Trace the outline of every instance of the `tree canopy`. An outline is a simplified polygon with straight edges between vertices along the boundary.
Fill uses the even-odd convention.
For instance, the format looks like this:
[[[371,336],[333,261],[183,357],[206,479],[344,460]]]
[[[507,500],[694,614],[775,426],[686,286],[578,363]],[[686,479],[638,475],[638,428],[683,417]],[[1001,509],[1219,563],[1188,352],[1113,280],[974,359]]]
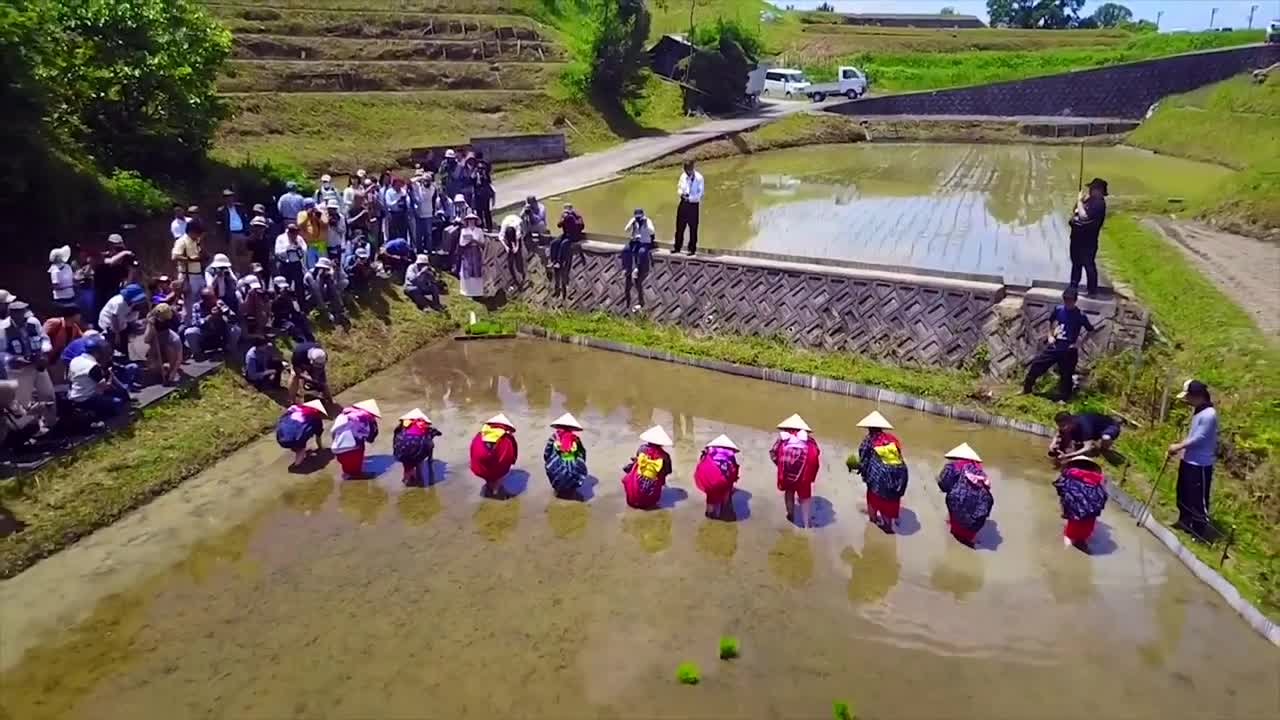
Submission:
[[[991,25],[1005,25],[1009,27],[1058,29],[1071,27],[1077,22],[1079,12],[1084,4],[1084,0],[986,0]]]
[[[1133,14],[1130,9],[1117,3],[1108,2],[1098,7],[1091,17],[1099,27],[1118,27],[1133,20]]]

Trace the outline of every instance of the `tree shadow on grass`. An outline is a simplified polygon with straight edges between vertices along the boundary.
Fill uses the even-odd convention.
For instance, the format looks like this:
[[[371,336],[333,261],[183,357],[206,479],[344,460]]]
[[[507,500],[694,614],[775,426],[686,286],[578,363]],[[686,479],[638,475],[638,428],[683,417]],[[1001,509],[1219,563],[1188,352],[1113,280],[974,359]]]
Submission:
[[[643,125],[636,121],[616,99],[611,99],[592,97],[590,103],[599,113],[607,126],[615,135],[628,139],[662,136],[668,134],[660,129]]]

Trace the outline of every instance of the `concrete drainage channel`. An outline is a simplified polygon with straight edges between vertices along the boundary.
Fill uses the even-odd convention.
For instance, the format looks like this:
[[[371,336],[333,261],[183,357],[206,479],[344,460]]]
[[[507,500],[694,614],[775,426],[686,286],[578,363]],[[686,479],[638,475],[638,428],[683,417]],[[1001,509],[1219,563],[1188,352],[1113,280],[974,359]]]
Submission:
[[[1023,432],[1042,437],[1051,437],[1054,431],[1048,426],[951,405],[874,386],[805,374],[682,355],[624,343],[583,336],[562,335],[537,326],[521,325],[518,329],[522,335],[680,364],[746,377],[896,405],[944,417]],[[1240,595],[1234,586],[1190,551],[1173,532],[1142,511],[1141,503],[1108,479],[1107,486],[1110,498],[1169,549],[1193,574],[1217,593],[1252,628],[1275,646],[1280,647],[1280,627]]]

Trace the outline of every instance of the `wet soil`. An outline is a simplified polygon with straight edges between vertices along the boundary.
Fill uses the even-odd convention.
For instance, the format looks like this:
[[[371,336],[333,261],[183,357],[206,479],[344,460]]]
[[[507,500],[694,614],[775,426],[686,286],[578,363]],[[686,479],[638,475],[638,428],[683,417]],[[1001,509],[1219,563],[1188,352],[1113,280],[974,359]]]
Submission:
[[[285,455],[269,438],[253,445],[111,527],[0,585],[0,716],[20,718],[419,717],[640,718],[821,717],[835,698],[850,698],[867,717],[1264,717],[1277,710],[1276,652],[1121,512],[1105,512],[1090,555],[1062,548],[1056,499],[1038,439],[883,407],[898,429],[912,473],[899,535],[886,535],[866,520],[861,486],[842,467],[871,403],[566,345],[517,340],[438,345],[350,392],[347,402],[375,396],[389,418],[420,405],[440,427],[435,487],[404,489],[390,457],[391,421],[368,454],[373,479],[342,482],[331,465],[304,475],[287,473]],[[805,531],[787,523],[767,459],[775,422],[798,409],[815,429],[824,454],[814,500],[818,527]],[[963,440],[985,456],[998,501],[975,551],[956,544],[944,530],[944,504],[933,483],[943,452]],[[584,421],[593,481],[586,504],[553,499],[539,462],[548,421],[567,409]],[[627,509],[617,480],[641,430],[656,422],[672,432],[675,472],[660,510]],[[486,500],[467,470],[466,446],[478,423],[500,409],[518,425],[522,459],[505,483],[512,500]],[[733,502],[738,522],[708,521],[690,476],[701,445],[723,431],[742,447],[743,475]],[[738,636],[743,656],[729,663],[716,659],[718,636]],[[677,685],[674,667],[685,660],[702,666],[700,686]]]
[[[1191,262],[1212,282],[1250,315],[1259,328],[1274,339],[1280,338],[1280,245],[1223,231],[1199,222],[1161,217],[1152,217],[1143,222],[1182,250]]]

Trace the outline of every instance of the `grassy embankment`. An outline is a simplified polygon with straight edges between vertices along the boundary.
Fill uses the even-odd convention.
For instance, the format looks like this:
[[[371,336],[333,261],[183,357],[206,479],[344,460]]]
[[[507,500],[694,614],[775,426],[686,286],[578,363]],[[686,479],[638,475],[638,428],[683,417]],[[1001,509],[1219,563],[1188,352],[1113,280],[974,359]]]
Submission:
[[[1264,238],[1280,239],[1280,75],[1273,73],[1266,83],[1258,84],[1247,74],[1185,94],[1164,99],[1154,115],[1129,136],[1129,143],[1158,152],[1227,165],[1240,171],[1215,186],[1189,207],[1191,211],[1229,230]]]
[[[1130,357],[1111,358],[1095,366],[1091,385],[1071,403],[1071,409],[1116,412],[1137,423],[1126,428],[1121,448],[1133,464],[1127,479],[1127,490],[1144,498],[1159,474],[1167,445],[1183,436],[1189,414],[1176,406],[1163,422],[1157,416],[1162,383],[1176,384],[1193,375],[1213,386],[1222,421],[1224,451],[1214,489],[1213,516],[1219,527],[1236,529],[1235,544],[1221,572],[1247,597],[1272,617],[1280,617],[1280,405],[1274,398],[1280,383],[1280,350],[1269,344],[1245,314],[1188,264],[1177,250],[1142,228],[1132,216],[1120,215],[1109,219],[1104,246],[1105,263],[1113,277],[1130,285],[1153,313],[1155,322],[1175,343],[1148,348],[1139,369]],[[896,366],[854,354],[802,350],[778,339],[727,335],[700,335],[671,326],[607,315],[541,310],[518,305],[501,313],[509,321],[543,326],[556,332],[604,338],[696,356],[862,382],[1008,416],[1048,423],[1060,407],[1044,397],[1018,395],[1016,382],[995,385],[973,368],[945,370]],[[1166,472],[1157,499],[1156,516],[1167,525],[1177,516],[1171,473]],[[1187,542],[1204,561],[1217,568],[1222,548]]]
[[[767,53],[777,56],[777,64],[802,68],[813,79],[830,80],[839,64],[857,65],[869,74],[874,92],[922,90],[1016,79],[1261,41],[1262,31],[1138,34],[1117,30],[929,29],[842,25],[836,15],[810,12],[779,12],[771,22],[761,21],[761,12],[768,6],[759,0],[714,0],[696,9],[695,22],[705,22],[718,16],[735,19],[749,27],[759,28]],[[671,3],[667,10],[654,9],[652,35],[687,32],[689,20],[688,6]]]
[[[0,577],[10,577],[37,560],[59,550],[174,487],[236,449],[269,432],[282,409],[277,402],[242,382],[234,369],[226,368],[164,400],[144,409],[132,424],[95,443],[88,444],[33,474],[0,482],[0,500],[27,528],[0,540]],[[318,337],[329,351],[331,383],[335,392],[357,383],[431,341],[447,336],[464,323],[467,311],[482,308],[457,295],[446,298],[448,314],[422,313],[395,288],[383,286],[357,299],[350,330],[318,326]]]

